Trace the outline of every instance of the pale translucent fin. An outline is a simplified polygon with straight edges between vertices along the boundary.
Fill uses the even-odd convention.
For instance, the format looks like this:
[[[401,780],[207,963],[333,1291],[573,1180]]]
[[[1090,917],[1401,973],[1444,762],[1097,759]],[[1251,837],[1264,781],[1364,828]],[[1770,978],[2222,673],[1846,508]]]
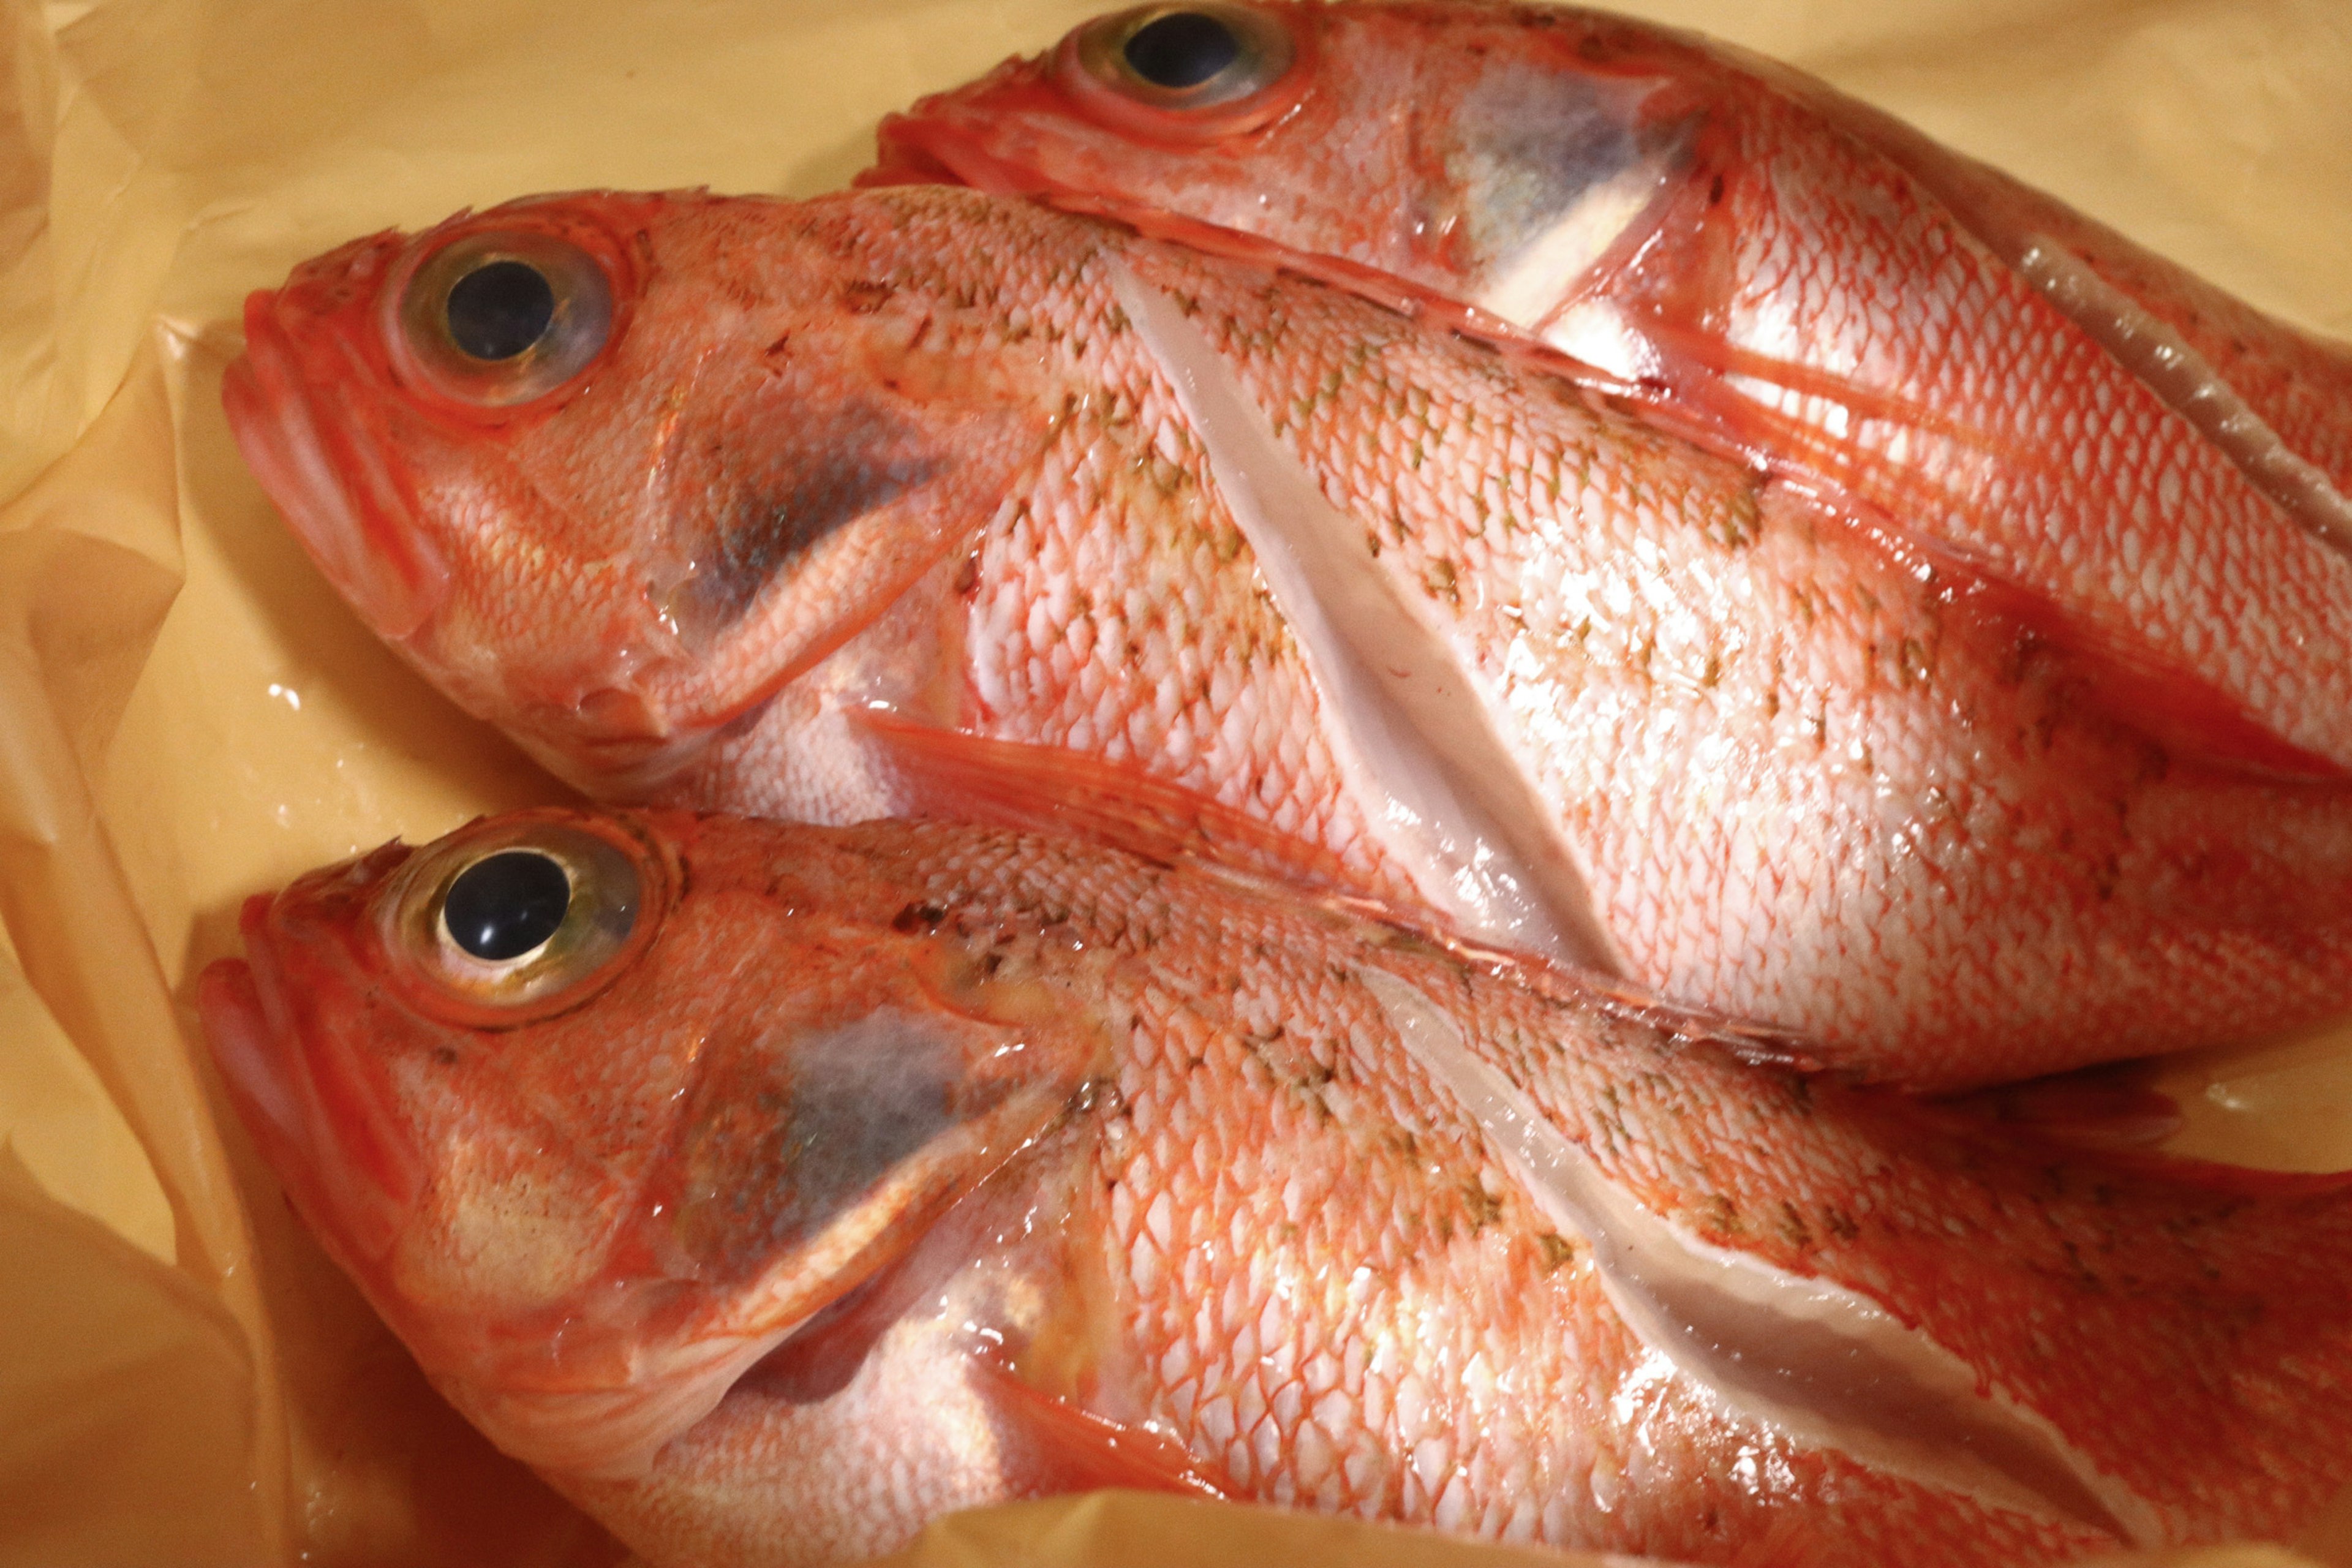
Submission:
[[[1470,1052],[1455,1022],[1418,989],[1390,973],[1359,971],[1405,1047],[1475,1119],[1492,1149],[1550,1222],[1586,1237],[1610,1302],[1641,1342],[1712,1393],[1734,1412],[1894,1474],[1971,1494],[1997,1506],[2050,1511],[2136,1542],[2150,1531],[2126,1522],[2147,1512],[2136,1498],[2105,1479],[2044,1419],[1999,1396],[1980,1396],[1972,1367],[1866,1297],[1823,1279],[1798,1276],[1744,1253],[1706,1244],[1647,1209],[1611,1180],[1502,1073]]]
[[[2295,453],[2180,333],[2105,280],[2057,241],[2038,235],[2030,238],[2016,263],[2019,273],[2161,399],[2190,423],[2290,515],[2339,550],[2352,551],[2352,504],[2322,470]]]
[[[1383,844],[1407,869],[1421,895],[1477,940],[1614,973],[1622,964],[1596,916],[1584,874],[1558,834],[1551,813],[1494,730],[1486,710],[1445,646],[1406,606],[1363,545],[1364,531],[1330,503],[1300,462],[1282,446],[1212,344],[1174,301],[1114,258],[1108,263],[1114,292],[1147,348],[1155,357],[1209,457],[1213,476],[1309,668],[1340,744],[1341,761]]]

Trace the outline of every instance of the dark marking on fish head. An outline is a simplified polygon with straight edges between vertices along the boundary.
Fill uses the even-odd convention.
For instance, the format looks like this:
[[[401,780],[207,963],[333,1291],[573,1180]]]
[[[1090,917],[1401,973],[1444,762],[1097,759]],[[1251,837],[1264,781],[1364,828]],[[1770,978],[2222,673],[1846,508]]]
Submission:
[[[724,1053],[698,1086],[680,1151],[677,1238],[698,1263],[724,1279],[747,1276],[814,1237],[878,1190],[890,1176],[964,1121],[965,1046],[912,1015],[886,1007],[849,1023]]]
[[[593,458],[619,497],[609,554],[587,564],[625,581],[652,629],[662,733],[674,754],[691,754],[740,714],[772,697],[877,623],[945,558],[971,550],[1013,484],[1051,439],[1028,378],[1035,367],[982,352],[934,326],[927,300],[905,288],[868,315],[845,310],[836,287],[826,285],[719,311],[721,328],[681,347],[641,393],[625,429],[630,449]],[[912,678],[926,679],[919,649],[904,661]]]
[[[879,403],[847,397],[814,409],[769,413],[756,429],[732,424],[724,427],[706,456],[717,481],[703,488],[710,510],[685,521],[696,536],[681,541],[679,575],[662,595],[666,611],[691,649],[705,651],[752,610],[772,584],[787,578],[826,540],[934,480],[944,466],[907,420]]]
[[[1555,286],[1563,294],[1587,267],[1634,239],[1654,220],[1654,198],[1687,163],[1695,125],[1688,118],[1660,112],[1664,85],[1656,80],[1556,68],[1502,58],[1476,76],[1475,86],[1453,105],[1451,122],[1433,133],[1444,174],[1440,186],[1460,204],[1462,259],[1487,281],[1507,270],[1528,247],[1542,243],[1559,249],[1564,233],[1581,237],[1552,264],[1567,268]]]

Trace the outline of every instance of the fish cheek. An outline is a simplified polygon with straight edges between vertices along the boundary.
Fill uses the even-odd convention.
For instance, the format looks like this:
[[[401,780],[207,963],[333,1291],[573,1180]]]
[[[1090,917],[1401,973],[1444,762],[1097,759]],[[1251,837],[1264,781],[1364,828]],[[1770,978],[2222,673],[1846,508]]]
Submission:
[[[390,1285],[410,1306],[440,1313],[506,1314],[548,1305],[586,1284],[604,1265],[612,1220],[610,1195],[593,1171],[552,1153],[550,1129],[509,1122],[470,1100],[465,1084],[443,1072],[412,1070],[400,1073],[404,1110],[415,1125],[433,1130],[434,1172],[415,1221],[402,1237],[390,1261]]]

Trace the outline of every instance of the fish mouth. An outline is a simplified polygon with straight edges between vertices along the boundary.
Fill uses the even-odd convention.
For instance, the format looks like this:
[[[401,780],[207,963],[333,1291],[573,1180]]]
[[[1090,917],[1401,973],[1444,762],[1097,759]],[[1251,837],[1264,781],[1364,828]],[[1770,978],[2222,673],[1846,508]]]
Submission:
[[[964,186],[994,195],[1052,197],[1075,195],[1038,170],[982,150],[974,140],[946,120],[898,114],[887,117],[877,132],[877,163],[856,175],[853,184],[859,188],[929,184]]]
[[[246,350],[223,374],[222,404],[239,452],[320,570],[378,635],[395,641],[413,636],[446,597],[451,582],[446,563],[417,527],[391,475],[349,426],[350,405],[344,401],[340,418],[320,405],[326,388],[304,373],[308,366],[281,317],[289,308],[277,293],[262,289],[248,298],[245,311]],[[354,358],[331,324],[314,321],[303,323],[328,344]],[[367,374],[355,363],[345,380]]]
[[[422,1184],[419,1158],[392,1116],[385,1086],[341,1037],[317,1029],[314,1017],[302,1017],[268,931],[274,900],[266,893],[247,900],[239,921],[249,958],[216,960],[199,977],[196,1002],[209,1048],[234,1108],[297,1208],[357,1275],[386,1254],[416,1205]]]
[[[851,181],[855,188],[875,188],[909,184],[965,184],[971,183],[961,177],[952,162],[933,149],[934,139],[922,123],[897,114],[886,117],[877,132],[877,158],[873,165],[857,173]]]

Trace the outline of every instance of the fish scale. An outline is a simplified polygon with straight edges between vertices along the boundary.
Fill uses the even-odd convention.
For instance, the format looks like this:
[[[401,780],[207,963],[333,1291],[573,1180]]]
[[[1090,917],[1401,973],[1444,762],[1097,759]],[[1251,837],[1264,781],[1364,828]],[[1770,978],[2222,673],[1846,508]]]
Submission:
[[[2116,720],[2087,670],[1990,585],[1776,478],[1712,456],[1537,369],[1317,284],[966,191],[906,188],[814,200],[587,195],[491,209],[417,241],[387,235],[358,252],[365,268],[502,226],[627,233],[639,256],[618,333],[583,377],[517,416],[425,407],[396,374],[363,374],[386,316],[339,252],[249,306],[247,361],[226,380],[229,412],[268,485],[364,616],[416,602],[351,579],[343,562],[429,555],[449,564],[438,601],[393,645],[451,695],[589,792],[831,820],[911,813],[1079,825],[1139,847],[1273,868],[1498,941],[1399,826],[1395,770],[1448,754],[1430,734],[1378,730],[1297,629],[1360,589],[1393,602],[1361,647],[1426,645],[1485,733],[1519,842],[1561,844],[1627,976],[1668,996],[1801,1034],[1825,1062],[1924,1088],[2000,1080],[2115,1057],[2252,1037],[2339,1014],[2352,994],[2352,798],[2342,787],[2218,771]],[[1337,564],[1302,603],[1275,592],[1234,508],[1245,471],[1222,471],[1162,363],[1116,301],[1113,265],[1181,306],[1224,401],[1281,430],[1251,463],[1300,475]],[[740,613],[682,630],[661,607],[705,565],[695,543],[762,495],[801,493],[787,464],[803,427],[858,431],[882,449],[825,463],[862,479],[866,511],[827,502],[830,531],[698,601]],[[396,508],[338,478],[343,522],[317,479],[362,439],[408,498]]]
[[[2147,635],[2179,643],[2200,670],[2227,667],[2248,703],[2296,745],[2326,753],[2328,726],[2348,694],[2298,667],[2302,646],[2332,647],[2352,623],[2352,595],[2324,546],[2303,536],[2217,447],[2192,438],[2147,389],[2116,377],[2113,359],[2088,337],[2052,330],[2048,302],[1982,249],[1958,240],[1939,213],[1920,207],[1871,150],[1839,159],[1849,144],[1830,139],[1810,148],[1804,178],[1732,181],[1721,232],[1736,237],[1735,289],[1715,306],[1724,338],[1742,350],[1818,369],[1843,384],[1913,389],[1929,411],[1924,419],[1843,423],[1843,405],[1733,378],[1744,395],[1799,414],[1801,429],[1824,428],[1828,439],[1771,444],[1778,454],[1876,501],[1909,532],[1978,558],[2001,576],[2046,584],[2079,618],[2079,631],[2123,644]],[[1757,109],[1742,122],[1732,163],[1758,166],[1811,130],[1810,110]],[[2074,460],[2056,476],[2019,455],[2071,448]],[[1817,242],[1843,233],[1870,237],[1858,265],[1840,266],[1863,247]],[[1790,278],[1770,261],[1801,253],[1815,262]],[[1627,308],[1667,310],[1633,288]],[[1949,405],[1957,428],[1941,436],[1936,410]],[[2193,519],[2196,526],[2158,527],[2158,520]]]

